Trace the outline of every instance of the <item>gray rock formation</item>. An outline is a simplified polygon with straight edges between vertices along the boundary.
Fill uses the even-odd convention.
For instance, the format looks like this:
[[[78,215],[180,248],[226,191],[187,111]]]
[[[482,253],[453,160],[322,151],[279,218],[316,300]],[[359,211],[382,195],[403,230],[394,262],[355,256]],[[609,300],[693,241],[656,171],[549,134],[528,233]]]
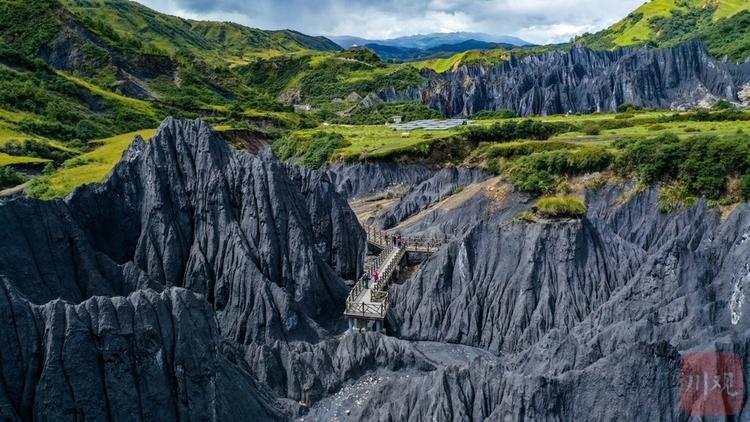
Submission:
[[[58,300],[40,306],[31,304],[16,291],[8,280],[1,278],[0,309],[2,356],[0,363],[3,379],[0,395],[0,419],[57,421],[78,420],[105,420],[162,421],[177,420],[244,421],[250,413],[262,420],[282,420],[284,409],[268,404],[273,403],[249,374],[229,362],[219,351],[219,339],[213,313],[205,299],[187,290],[174,288],[157,293],[152,290],[141,290],[127,297],[93,297],[77,305]]]
[[[215,308],[224,328],[240,343],[259,338],[284,338],[290,336],[312,339],[321,331],[314,320],[320,317],[337,315],[348,290],[325,262],[337,264],[342,274],[357,276],[364,244],[364,233],[351,230],[353,215],[344,209],[330,218],[313,222],[305,198],[286,173],[284,167],[268,154],[257,156],[231,150],[202,122],[179,122],[169,118],[149,144],[137,138],[105,184],[79,189],[64,203],[58,201],[47,203],[28,200],[11,201],[0,205],[0,220],[8,221],[0,248],[6,251],[0,259],[0,270],[36,304],[59,298],[77,302],[93,295],[125,294],[140,287],[181,286],[205,295]],[[335,193],[329,188],[321,193],[307,187],[312,208]],[[44,232],[29,226],[45,220]],[[329,239],[347,242],[321,248]],[[18,218],[36,212],[38,220]],[[333,232],[350,231],[346,240]],[[246,324],[250,321],[264,321],[260,324]]]
[[[231,150],[203,123],[169,119],[149,143],[138,138],[104,184],[81,188],[63,202],[16,199],[0,203],[0,410],[2,420],[292,420],[509,420],[514,421],[689,420],[680,407],[679,372],[681,357],[691,351],[728,351],[742,357],[745,381],[750,379],[750,240],[750,205],[742,205],[725,219],[705,202],[670,215],[657,212],[658,189],[637,190],[612,185],[587,194],[588,214],[584,219],[534,224],[512,220],[513,213],[529,207],[528,197],[510,193],[492,207],[475,193],[460,207],[426,218],[434,227],[463,212],[454,232],[457,239],[432,256],[409,281],[392,287],[387,325],[390,335],[342,335],[340,313],[347,292],[341,277],[359,273],[365,239],[343,197],[368,196],[388,186],[412,183],[400,208],[424,209],[454,187],[473,180],[469,187],[489,182],[481,175],[463,171],[436,173],[420,167],[371,164],[314,172],[280,164],[266,151],[257,156]],[[750,406],[745,400],[742,412],[729,420],[747,420]],[[414,235],[430,223],[413,224]]]
[[[613,235],[605,236],[585,220],[542,225],[517,222],[502,224],[479,224],[461,242],[455,242],[433,257],[418,274],[402,287],[394,289],[391,324],[397,337],[465,344],[484,348],[496,353],[519,351],[535,343],[551,329],[568,331],[604,302],[630,278],[643,259],[643,251]]]
[[[399,201],[396,205],[383,216],[382,221],[383,228],[392,228],[409,217],[414,215],[443,199],[470,185],[481,181],[487,178],[486,174],[480,170],[460,168],[447,168],[438,172],[428,179],[408,191]]]
[[[115,414],[136,414],[147,420],[242,420],[250,413],[265,419],[296,414],[295,406],[277,405],[237,362],[231,363],[215,349],[224,342],[244,344],[299,340],[316,341],[337,325],[348,290],[338,274],[359,276],[366,241],[362,229],[351,229],[357,220],[327,179],[290,170],[266,152],[258,156],[231,150],[204,122],[167,119],[150,142],[137,138],[104,184],[80,188],[64,201],[13,200],[0,203],[0,270],[7,298],[2,335],[12,340],[27,327],[35,327],[39,334],[17,349],[30,352],[2,353],[2,366],[30,371],[20,387],[2,384],[1,418],[65,420],[86,417],[95,420],[118,419]],[[152,338],[145,334],[134,335],[134,320],[153,318],[136,310],[147,287],[162,292],[163,307],[173,313],[172,320],[162,318],[165,330],[196,326],[180,346],[181,358],[196,366],[193,371],[170,363],[167,374],[139,372],[141,354],[120,356],[101,336],[111,330],[131,343]],[[102,360],[119,360],[137,376],[136,385],[124,379],[110,391],[107,383],[118,383],[118,376],[99,369]],[[156,407],[138,399],[151,394],[141,388],[164,390],[160,385],[170,382],[170,388],[158,393],[169,397],[163,408],[139,413],[139,406]],[[174,333],[144,343],[158,356],[158,347],[176,347]],[[54,364],[55,354],[63,352],[67,367],[58,375],[47,374],[42,363]],[[183,311],[174,301],[175,287],[187,288],[178,295],[189,296],[191,312]],[[106,306],[115,310],[94,315],[84,309]],[[114,339],[118,347],[130,353],[130,343]],[[46,403],[62,405],[55,412],[42,410]],[[65,357],[65,346],[82,352]],[[25,309],[26,317],[15,316],[14,309]],[[326,207],[338,208],[321,219]],[[82,323],[66,329],[74,320]],[[84,337],[81,330],[95,333]],[[192,312],[198,302],[202,310]]]
[[[589,195],[590,212],[583,220],[531,224],[522,222],[480,223],[468,235],[434,255],[409,282],[393,288],[389,316],[391,333],[402,338],[462,344],[488,350],[502,359],[498,369],[477,369],[486,379],[470,370],[452,382],[464,383],[480,393],[482,407],[474,407],[468,417],[519,420],[532,416],[539,420],[688,420],[681,408],[679,383],[680,359],[686,352],[730,351],[744,359],[747,378],[750,340],[750,321],[744,311],[746,299],[737,299],[748,288],[750,209],[746,204],[724,221],[704,203],[670,216],[657,212],[658,190],[650,189],[636,194],[622,205],[616,205],[626,193],[623,188],[607,188]],[[452,403],[459,392],[447,388],[427,397],[442,403]],[[473,394],[461,400],[462,405],[477,399]],[[750,408],[746,403],[739,420],[746,418]]]
[[[349,280],[357,280],[363,271],[364,259],[363,252],[367,250],[366,236],[360,224],[348,205],[344,197],[337,194],[329,173],[311,170],[294,165],[287,165],[286,170],[290,177],[298,186],[306,201],[311,220],[316,247],[321,257],[342,277]]]
[[[740,103],[738,95],[750,80],[750,63],[738,65],[712,58],[702,42],[692,41],[667,49],[625,48],[614,51],[593,51],[581,46],[575,46],[569,51],[555,51],[511,60],[497,65],[469,64],[442,74],[426,71],[427,83],[402,92],[386,89],[378,93],[385,101],[418,100],[447,116],[471,115],[483,110],[511,109],[523,116],[561,114],[571,111],[584,113],[615,111],[619,105],[627,103],[645,107],[676,108],[713,105],[720,98]]]
[[[334,165],[325,170],[329,175],[339,193],[350,199],[359,199],[381,194],[388,189],[398,186],[404,186],[408,188],[417,185],[431,177],[434,173],[423,166],[415,165],[401,165],[389,162],[363,162],[350,165],[340,164]]]

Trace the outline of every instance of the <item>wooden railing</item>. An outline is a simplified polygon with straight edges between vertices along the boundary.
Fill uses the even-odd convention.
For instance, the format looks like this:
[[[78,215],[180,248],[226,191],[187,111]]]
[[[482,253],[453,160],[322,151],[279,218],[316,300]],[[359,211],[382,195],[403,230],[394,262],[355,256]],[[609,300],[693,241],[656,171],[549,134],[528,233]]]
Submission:
[[[401,240],[401,246],[410,252],[433,253],[437,251],[440,247],[446,243],[447,239],[440,240],[436,239],[412,238],[403,237]],[[379,230],[371,226],[367,226],[366,230],[367,234],[368,242],[382,248],[394,248],[394,236],[389,234],[385,231]]]
[[[367,318],[375,318],[384,319],[387,311],[387,293],[386,295],[386,300],[378,303],[358,303],[347,305],[346,314],[359,316]]]
[[[365,276],[361,277],[351,290],[347,299],[347,309],[356,302],[358,297],[364,292],[366,280]]]

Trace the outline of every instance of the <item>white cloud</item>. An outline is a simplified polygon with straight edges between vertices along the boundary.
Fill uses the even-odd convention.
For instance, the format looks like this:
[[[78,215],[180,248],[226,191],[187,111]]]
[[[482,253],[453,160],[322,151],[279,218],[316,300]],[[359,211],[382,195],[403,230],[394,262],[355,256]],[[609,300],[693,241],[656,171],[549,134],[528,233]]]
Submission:
[[[575,35],[601,29],[620,19],[644,2],[644,0],[621,0],[617,1],[585,0],[417,0],[408,1],[386,0],[255,0],[248,2],[241,0],[138,0],[142,3],[159,11],[193,19],[212,20],[225,20],[265,29],[289,28],[310,34],[349,35],[380,39],[420,33],[465,31],[490,33],[496,35],[514,35],[532,42],[543,43],[566,41]]]

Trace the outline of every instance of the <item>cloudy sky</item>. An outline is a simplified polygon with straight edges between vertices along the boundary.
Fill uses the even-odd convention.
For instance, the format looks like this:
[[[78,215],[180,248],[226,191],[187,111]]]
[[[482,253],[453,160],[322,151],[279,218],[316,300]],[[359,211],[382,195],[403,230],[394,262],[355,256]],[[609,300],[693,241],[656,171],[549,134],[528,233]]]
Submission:
[[[646,0],[257,0],[136,0],[158,11],[193,19],[230,21],[264,29],[294,29],[311,35],[351,35],[374,39],[382,39],[422,33],[467,31],[501,35],[514,35],[536,44],[565,41],[578,34],[603,28],[622,18]]]

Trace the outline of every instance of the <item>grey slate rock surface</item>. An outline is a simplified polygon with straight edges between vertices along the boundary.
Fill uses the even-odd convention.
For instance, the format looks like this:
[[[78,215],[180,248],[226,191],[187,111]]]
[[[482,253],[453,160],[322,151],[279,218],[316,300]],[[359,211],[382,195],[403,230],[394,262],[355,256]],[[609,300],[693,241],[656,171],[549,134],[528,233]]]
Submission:
[[[393,289],[393,300],[389,315],[394,334],[402,338],[457,343],[480,347],[497,353],[519,351],[535,343],[551,329],[568,331],[581,321],[583,317],[602,304],[631,277],[643,259],[644,252],[610,234],[602,234],[584,220],[543,225],[514,222],[503,224],[479,224],[462,241],[457,241],[430,258],[419,273],[407,283]]]
[[[666,49],[624,48],[613,51],[596,51],[577,45],[569,51],[554,51],[511,60],[497,65],[469,64],[442,74],[426,71],[427,82],[399,93],[392,89],[384,89],[378,93],[386,101],[417,100],[449,117],[471,115],[484,110],[510,109],[524,116],[562,114],[572,111],[584,113],[616,111],[618,106],[627,103],[645,107],[676,108],[713,105],[719,98],[739,102],[738,94],[746,84],[750,83],[750,62],[739,65],[712,58],[701,41],[691,41]]]
[[[388,229],[393,227],[410,217],[453,194],[459,189],[486,179],[487,175],[482,170],[461,168],[447,168],[437,172],[428,179],[410,189],[393,208],[383,215],[381,222],[383,228]]]
[[[155,388],[175,403],[175,414],[143,415],[145,420],[246,420],[247,414],[257,415],[261,420],[296,414],[298,406],[265,394],[267,387],[255,388],[255,378],[216,350],[219,343],[244,344],[299,340],[316,341],[337,325],[348,290],[339,274],[359,275],[366,239],[362,230],[351,230],[355,217],[326,179],[299,177],[293,182],[287,169],[268,152],[256,156],[230,149],[204,122],[167,119],[150,143],[137,138],[104,184],[82,187],[64,201],[12,200],[1,203],[0,271],[8,297],[6,309],[41,307],[36,316],[8,314],[2,335],[34,325],[39,334],[20,349],[36,350],[33,354],[3,354],[2,367],[44,368],[39,361],[52,363],[64,344],[83,352],[67,358],[68,371],[79,371],[80,378],[60,373],[48,382],[45,376],[30,378],[20,387],[3,387],[8,418],[64,420],[84,416],[93,420],[118,420],[111,412],[131,413],[137,411],[139,388]],[[90,306],[116,306],[150,288],[172,296],[178,287],[202,308],[200,312],[186,312],[173,303],[159,305],[175,313],[166,328],[193,327],[179,335],[196,337],[180,352],[196,371],[172,365],[169,373],[147,386],[124,385],[109,396],[104,377],[96,378],[101,359],[109,359],[96,330],[109,323],[132,324],[133,318],[147,318],[125,308],[123,317],[106,313],[74,315],[85,323],[66,329],[71,313]],[[61,404],[59,416],[28,401]],[[173,345],[179,340],[167,336],[153,340],[153,347]],[[138,365],[140,356],[115,356],[127,365]],[[132,329],[115,325],[112,329],[132,338]],[[318,218],[327,206],[340,208],[323,219]],[[18,389],[38,392],[26,398],[18,395]],[[158,386],[166,379],[174,384],[167,390]],[[44,326],[57,327],[53,338]],[[80,334],[89,326],[97,335]],[[187,376],[184,387],[174,380]],[[145,402],[145,408],[159,407]]]
[[[164,420],[244,421],[250,413],[262,420],[281,420],[282,408],[274,407],[250,375],[234,367],[218,350],[218,332],[210,305],[204,299],[187,290],[172,287],[160,293],[150,290],[140,290],[127,297],[93,297],[77,305],[58,300],[42,305],[32,305],[14,290],[6,278],[0,292],[0,315],[4,328],[0,331],[3,347],[1,365],[4,383],[0,395],[0,418],[4,420],[44,420],[49,421],[102,420]]]
[[[736,299],[750,287],[750,241],[750,207],[744,204],[725,221],[703,202],[687,210],[663,215],[657,211],[658,189],[635,193],[623,205],[611,200],[627,194],[627,189],[611,187],[589,195],[589,214],[585,219],[534,224],[520,222],[480,223],[464,237],[432,256],[411,280],[393,288],[388,320],[391,333],[403,338],[461,344],[488,350],[501,359],[500,369],[481,368],[451,382],[466,383],[462,391],[481,392],[482,405],[469,414],[468,419],[521,420],[532,416],[537,420],[689,420],[680,407],[679,383],[680,357],[691,351],[731,351],[744,359],[745,378],[749,374],[750,332],[746,299]],[[448,388],[427,397],[454,409],[459,392]],[[429,379],[413,382],[427,389],[437,381]],[[745,420],[750,413],[748,403],[736,420]],[[373,406],[386,403],[374,393]],[[463,405],[472,400],[471,395],[458,400]],[[487,379],[471,379],[489,373]],[[442,417],[455,417],[446,410]],[[408,415],[418,421],[422,416]]]
[[[316,248],[320,255],[337,274],[347,280],[357,280],[363,272],[365,253],[367,249],[365,233],[344,197],[338,194],[332,181],[330,173],[312,170],[294,165],[285,165],[287,174],[298,187],[306,201],[312,225]]]
[[[350,199],[360,199],[379,194],[392,187],[401,185],[411,187],[419,184],[431,177],[435,172],[419,165],[404,165],[388,162],[363,162],[350,165],[342,164],[337,164],[323,170],[329,174],[337,192]]]
[[[280,164],[268,153],[257,156],[231,150],[204,123],[167,119],[151,142],[136,140],[108,180],[102,185],[85,187],[76,191],[67,201],[44,203],[29,200],[11,201],[0,205],[0,218],[20,215],[23,207],[57,210],[57,219],[49,223],[44,237],[29,243],[31,250],[11,251],[0,270],[18,286],[31,286],[20,291],[27,295],[39,284],[36,274],[28,273],[27,267],[53,271],[47,284],[57,287],[30,298],[40,303],[60,297],[77,302],[94,294],[125,294],[138,287],[181,286],[205,295],[214,306],[225,334],[242,343],[260,338],[268,339],[294,337],[314,339],[323,331],[315,320],[337,315],[348,289],[326,262],[336,263],[342,274],[357,275],[365,234],[356,232],[333,239],[333,226],[341,224],[340,232],[350,229],[354,216],[345,210],[325,220],[313,220],[304,196]],[[11,232],[0,242],[2,248],[15,238],[38,234],[37,230],[15,223],[3,226]],[[320,256],[317,245],[331,240],[347,242],[325,248]],[[314,193],[322,202],[335,191]],[[43,261],[47,250],[52,250],[52,262]],[[91,288],[84,282],[94,277],[98,281]],[[332,256],[330,251],[342,251],[342,256]],[[12,263],[28,261],[22,268]]]
[[[454,234],[457,239],[432,256],[409,281],[392,287],[387,325],[390,334],[342,335],[340,315],[347,292],[341,276],[359,272],[365,235],[351,228],[353,216],[343,200],[407,181],[424,185],[428,200],[407,199],[420,207],[462,177],[437,176],[428,169],[369,164],[334,172],[312,172],[280,164],[267,151],[256,156],[231,150],[203,123],[169,119],[151,142],[137,140],[104,184],[81,188],[64,201],[10,200],[0,206],[0,419],[19,420],[353,420],[473,420],[510,421],[689,420],[680,410],[678,373],[681,355],[691,351],[729,350],[744,358],[745,378],[750,380],[750,263],[750,206],[743,204],[725,220],[705,203],[669,215],[657,212],[658,189],[632,190],[630,186],[609,186],[587,194],[588,214],[584,219],[533,224],[511,220],[514,212],[528,207],[528,198],[513,194],[493,213],[477,200],[467,201],[466,218]],[[750,417],[748,401],[736,421]]]

